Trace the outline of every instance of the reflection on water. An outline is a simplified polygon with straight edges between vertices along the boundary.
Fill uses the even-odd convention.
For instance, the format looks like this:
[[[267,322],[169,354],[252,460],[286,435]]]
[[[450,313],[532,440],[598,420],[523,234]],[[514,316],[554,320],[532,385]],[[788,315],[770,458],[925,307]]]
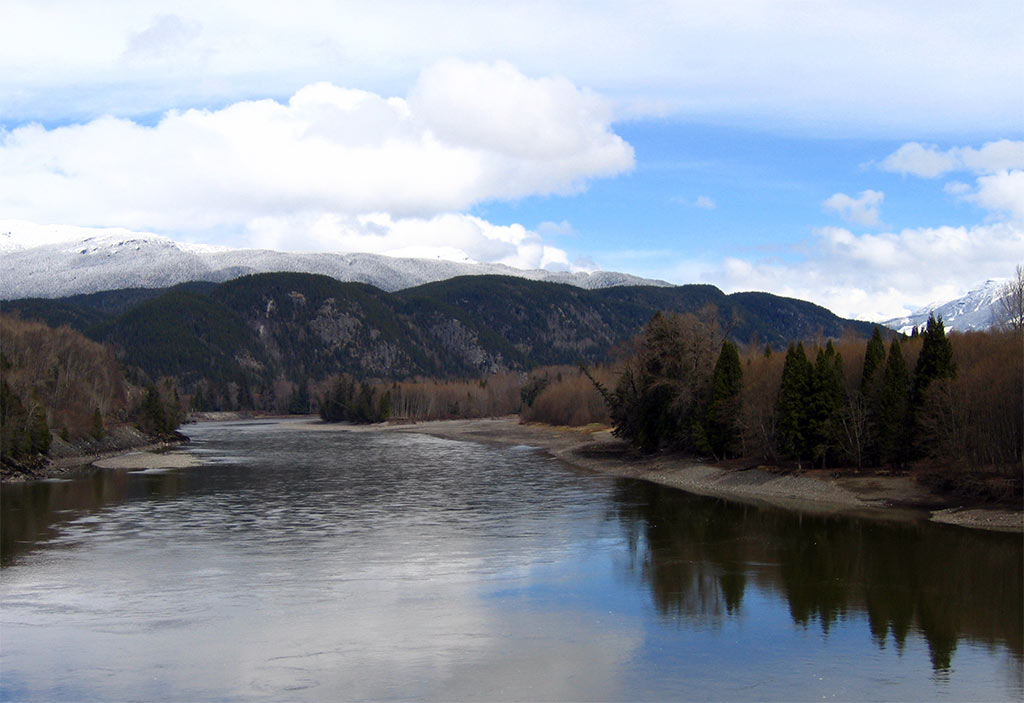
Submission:
[[[650,586],[656,606],[664,616],[712,625],[724,617],[741,615],[748,581],[760,590],[783,594],[794,623],[804,627],[816,622],[826,634],[837,622],[865,612],[875,646],[903,648],[911,631],[921,632],[928,644],[933,668],[948,671],[958,642],[963,639],[1007,647],[1020,660],[1024,655],[1024,589],[1021,539],[1016,535],[995,535],[927,524],[887,523],[841,517],[806,516],[773,509],[700,498],[639,482],[621,482],[615,491],[624,527],[628,530],[635,566]]]
[[[575,472],[534,450],[497,448],[404,434],[317,432],[285,423],[236,423],[190,427],[194,452],[206,465],[157,473],[103,470],[68,481],[3,486],[1,519],[0,699],[355,700],[408,699],[548,700],[781,699],[1019,699],[1022,695],[1022,547],[1020,538],[924,524],[899,524],[811,516],[696,497],[658,486]]]

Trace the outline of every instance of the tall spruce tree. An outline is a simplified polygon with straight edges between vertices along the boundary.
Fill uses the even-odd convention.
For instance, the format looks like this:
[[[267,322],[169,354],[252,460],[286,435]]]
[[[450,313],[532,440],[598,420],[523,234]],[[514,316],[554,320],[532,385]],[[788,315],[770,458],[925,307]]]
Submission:
[[[807,434],[808,448],[814,461],[824,468],[827,463],[837,461],[841,444],[842,416],[846,399],[841,355],[836,351],[830,340],[824,349],[819,349],[813,371],[808,408]]]
[[[869,464],[879,464],[878,436],[875,431],[879,424],[877,416],[879,391],[881,387],[887,355],[886,348],[881,336],[880,328],[876,324],[871,338],[867,345],[859,390],[860,396],[859,401],[864,417],[864,430],[862,458]]]
[[[957,370],[950,341],[946,336],[942,319],[930,315],[923,336],[923,344],[915,368],[913,386],[913,398],[915,407],[922,402],[926,390],[932,381],[945,378],[955,378]]]
[[[728,339],[723,342],[712,376],[711,394],[706,423],[706,437],[710,450],[717,459],[733,455],[739,442],[739,411],[740,393],[742,386],[742,369],[737,346]]]
[[[874,328],[872,336],[867,345],[864,360],[860,388],[862,393],[869,396],[871,384],[876,380],[876,374],[884,367],[886,359],[886,351],[880,328],[877,324]]]
[[[813,368],[808,360],[802,343],[789,345],[786,354],[776,408],[776,440],[777,448],[781,456],[800,460],[807,457],[807,405],[811,383]]]
[[[877,442],[879,458],[882,463],[898,466],[904,465],[909,457],[909,403],[911,388],[909,376],[898,339],[894,338],[891,343],[876,402],[876,406],[873,416],[875,425],[873,429]]]

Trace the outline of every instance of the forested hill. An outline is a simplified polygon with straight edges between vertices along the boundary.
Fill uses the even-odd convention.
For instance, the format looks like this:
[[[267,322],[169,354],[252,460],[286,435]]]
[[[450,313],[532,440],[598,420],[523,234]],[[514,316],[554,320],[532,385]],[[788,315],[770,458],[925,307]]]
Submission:
[[[335,373],[348,372],[364,378],[469,377],[507,369],[524,370],[537,365],[606,360],[614,347],[636,335],[657,311],[696,312],[712,304],[735,340],[780,346],[793,339],[822,335],[836,338],[848,327],[867,337],[870,324],[841,319],[818,305],[763,293],[725,294],[713,286],[693,285],[665,288],[640,286],[586,290],[572,286],[500,276],[466,276],[390,293],[365,284],[340,282],[327,276],[296,273],[255,274],[219,284],[184,284],[168,289],[130,289],[54,299],[27,299],[4,302],[3,310],[53,325],[67,324],[97,341],[111,343],[124,362],[142,369],[152,377],[177,376],[186,388],[203,378],[213,382],[244,381],[262,386],[278,378],[298,382],[319,380]]]

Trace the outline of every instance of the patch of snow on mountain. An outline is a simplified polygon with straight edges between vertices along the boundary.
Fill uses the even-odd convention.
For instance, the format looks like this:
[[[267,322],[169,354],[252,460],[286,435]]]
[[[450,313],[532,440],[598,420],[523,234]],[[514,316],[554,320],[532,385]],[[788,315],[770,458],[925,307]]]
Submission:
[[[950,301],[933,303],[921,308],[909,316],[887,320],[881,323],[904,334],[910,334],[915,327],[919,328],[927,323],[929,315],[933,314],[937,317],[941,317],[947,331],[967,331],[988,329],[992,325],[997,313],[1003,287],[1009,279],[1000,278],[989,280],[961,297]]]
[[[373,254],[284,252],[181,243],[160,235],[117,229],[98,229],[68,226],[44,226],[13,220],[0,220],[0,251],[4,254],[0,288],[0,300],[27,297],[56,297],[130,287],[161,288],[189,281],[220,282],[252,273],[295,272],[323,274],[344,281],[363,282],[390,292],[457,276],[495,274],[562,283],[590,289],[626,285],[648,285],[667,286],[672,284],[614,272],[554,272],[542,270],[521,270],[498,264],[463,263],[444,260],[401,258]]]

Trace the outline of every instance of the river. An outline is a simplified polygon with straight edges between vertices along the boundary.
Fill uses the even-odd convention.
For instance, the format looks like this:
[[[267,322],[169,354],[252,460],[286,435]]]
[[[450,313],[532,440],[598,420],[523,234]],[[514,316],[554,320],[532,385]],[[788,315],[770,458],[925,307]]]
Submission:
[[[200,458],[201,466],[152,471],[98,470],[63,480],[4,485],[0,494],[0,700],[822,700],[1020,700],[1024,694],[1022,538],[940,525],[815,516],[694,496],[656,485],[576,471],[532,447],[499,447],[406,433],[321,431],[284,420],[188,425],[191,444],[177,451]]]

